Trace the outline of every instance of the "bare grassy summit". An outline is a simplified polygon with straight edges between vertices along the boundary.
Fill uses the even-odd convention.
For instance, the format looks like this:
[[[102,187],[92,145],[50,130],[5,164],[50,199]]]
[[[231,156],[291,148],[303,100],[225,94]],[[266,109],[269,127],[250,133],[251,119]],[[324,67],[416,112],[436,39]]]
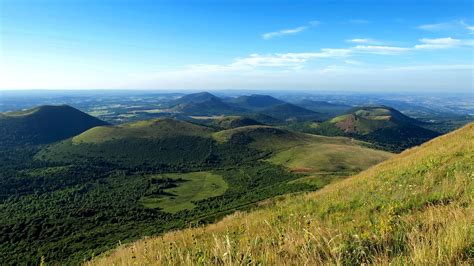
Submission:
[[[300,195],[286,196],[272,200],[258,209],[248,213],[240,212],[229,216],[215,224],[168,233],[160,237],[148,238],[126,246],[119,246],[116,250],[92,260],[87,265],[238,265],[303,265],[344,264],[443,265],[474,265],[474,210],[473,206],[474,188],[474,123],[461,129],[404,152],[355,176],[327,186],[319,191]]]

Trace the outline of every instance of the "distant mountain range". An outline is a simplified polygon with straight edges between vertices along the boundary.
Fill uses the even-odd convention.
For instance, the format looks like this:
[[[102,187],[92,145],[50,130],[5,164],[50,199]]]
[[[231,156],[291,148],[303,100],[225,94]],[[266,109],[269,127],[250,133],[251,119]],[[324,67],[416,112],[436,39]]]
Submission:
[[[222,99],[207,92],[200,92],[186,95],[169,103],[170,108],[173,112],[191,116],[220,115],[227,115],[231,114],[236,115],[256,116],[257,114],[269,116],[273,118],[281,123],[287,120],[321,120],[323,116],[318,113],[290,103],[285,102],[268,95],[255,95],[241,96],[229,99]]]
[[[351,108],[350,106],[319,101],[307,100],[302,101],[297,104],[288,103],[267,95],[250,95],[227,99],[222,99],[208,92],[202,92],[187,95],[169,102],[167,110],[172,110],[171,115],[181,120],[189,120],[193,122],[217,128],[226,129],[252,125],[270,125],[283,126],[298,131],[329,136],[346,136],[374,143],[386,149],[398,151],[420,144],[439,135],[438,133],[423,127],[424,123],[409,117],[388,106],[372,106]],[[44,144],[66,139],[74,136],[94,127],[107,125],[107,123],[66,105],[60,106],[43,106],[20,112],[12,112],[0,114],[0,146],[13,146],[23,144]]]

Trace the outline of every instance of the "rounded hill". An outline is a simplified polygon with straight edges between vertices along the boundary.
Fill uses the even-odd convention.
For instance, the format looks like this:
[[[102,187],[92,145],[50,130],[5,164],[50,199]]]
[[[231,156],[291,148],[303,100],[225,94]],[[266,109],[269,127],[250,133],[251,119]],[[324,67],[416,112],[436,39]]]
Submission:
[[[26,144],[40,144],[49,143],[65,139],[81,133],[91,128],[98,126],[107,125],[107,123],[67,105],[62,105],[56,106],[50,105],[46,105],[27,110],[16,112],[8,112],[0,115],[0,146],[12,146]]]
[[[439,135],[438,133],[422,127],[422,122],[413,119],[392,108],[384,106],[371,106],[369,107],[357,107],[345,114],[334,118],[318,125],[315,129],[316,133],[327,135],[340,135],[354,137],[366,141],[372,142],[391,150],[400,151],[410,147],[418,145]]]
[[[72,140],[74,144],[87,143],[103,143],[109,141],[115,141],[127,139],[161,139],[180,136],[189,136],[208,137],[213,131],[211,128],[169,118],[159,118],[157,119],[147,120],[129,123],[113,126],[102,126],[91,129],[73,138]]]

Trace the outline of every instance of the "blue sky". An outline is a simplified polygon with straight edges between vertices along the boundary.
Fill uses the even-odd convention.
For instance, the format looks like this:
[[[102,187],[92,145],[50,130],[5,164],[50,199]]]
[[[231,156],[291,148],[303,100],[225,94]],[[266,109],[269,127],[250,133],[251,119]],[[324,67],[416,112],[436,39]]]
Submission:
[[[0,0],[0,89],[264,89],[375,91],[472,91],[474,70],[474,1],[407,1],[277,1],[188,1],[48,0]]]

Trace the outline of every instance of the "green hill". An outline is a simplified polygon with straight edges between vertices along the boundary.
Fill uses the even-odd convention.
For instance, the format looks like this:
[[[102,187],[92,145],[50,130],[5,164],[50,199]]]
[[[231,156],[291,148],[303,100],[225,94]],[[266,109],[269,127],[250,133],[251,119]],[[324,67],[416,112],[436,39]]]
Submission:
[[[213,134],[214,139],[220,142],[230,142],[242,144],[248,144],[252,142],[256,142],[261,143],[265,141],[266,143],[266,137],[270,140],[274,140],[279,139],[290,141],[294,139],[301,134],[296,133],[270,126],[262,125],[251,125],[217,132]]]
[[[98,144],[113,141],[123,140],[132,138],[141,139],[161,139],[179,136],[186,136],[207,137],[214,131],[210,128],[190,123],[169,118],[160,118],[156,119],[134,122],[113,126],[104,126],[93,128],[79,135],[72,138],[72,144],[82,144],[89,143]]]
[[[389,158],[392,154],[382,151],[376,150],[369,148],[369,144],[342,137],[328,137],[305,134],[293,132],[286,130],[268,126],[248,126],[218,132],[213,134],[213,137],[220,142],[234,143],[240,145],[246,145],[254,149],[271,153],[267,160],[272,163],[283,166],[294,172],[305,173],[310,175],[306,179],[307,181],[313,178],[320,178],[324,176],[346,176],[360,171]]]
[[[134,122],[116,126],[106,126],[93,128],[79,135],[46,148],[39,152],[35,157],[39,160],[53,162],[75,162],[83,160],[94,160],[121,166],[146,166],[154,168],[173,169],[187,169],[216,164],[223,157],[211,137],[213,129],[187,122],[165,118]]]
[[[197,93],[187,94],[173,101],[169,104],[174,105],[184,104],[195,103],[200,103],[212,100],[220,100],[218,97],[208,92],[201,92]]]
[[[0,147],[4,147],[20,145],[39,144],[49,143],[68,138],[81,133],[96,126],[106,125],[107,123],[80,111],[72,107],[64,105],[58,106],[42,106],[24,111],[16,112],[12,112],[0,114]]]
[[[396,265],[472,265],[474,261],[474,209],[473,201],[474,185],[472,178],[474,171],[474,123],[400,154],[353,177],[328,186],[319,191],[303,195],[289,196],[266,202],[260,209],[248,213],[240,212],[227,217],[215,224],[168,233],[161,237],[145,239],[129,245],[121,246],[113,252],[87,263],[87,265],[138,264],[174,264],[189,265],[198,261],[203,264],[225,264],[230,265],[253,264],[273,265],[286,264],[297,265],[301,264],[320,265],[328,264],[349,265],[371,264]]]
[[[219,115],[236,114],[241,113],[245,111],[245,109],[226,103],[219,98],[210,93],[206,92],[202,92],[198,93],[188,94],[171,102],[169,105],[174,113],[175,112],[187,115],[199,116],[212,115]]]
[[[374,106],[372,107],[362,107],[354,108],[346,114],[337,117],[313,127],[313,133],[327,135],[337,135],[348,136],[371,142],[391,150],[398,151],[414,146],[418,145],[439,135],[439,133],[420,127],[421,122],[404,115],[398,111],[392,108],[384,106]]]

